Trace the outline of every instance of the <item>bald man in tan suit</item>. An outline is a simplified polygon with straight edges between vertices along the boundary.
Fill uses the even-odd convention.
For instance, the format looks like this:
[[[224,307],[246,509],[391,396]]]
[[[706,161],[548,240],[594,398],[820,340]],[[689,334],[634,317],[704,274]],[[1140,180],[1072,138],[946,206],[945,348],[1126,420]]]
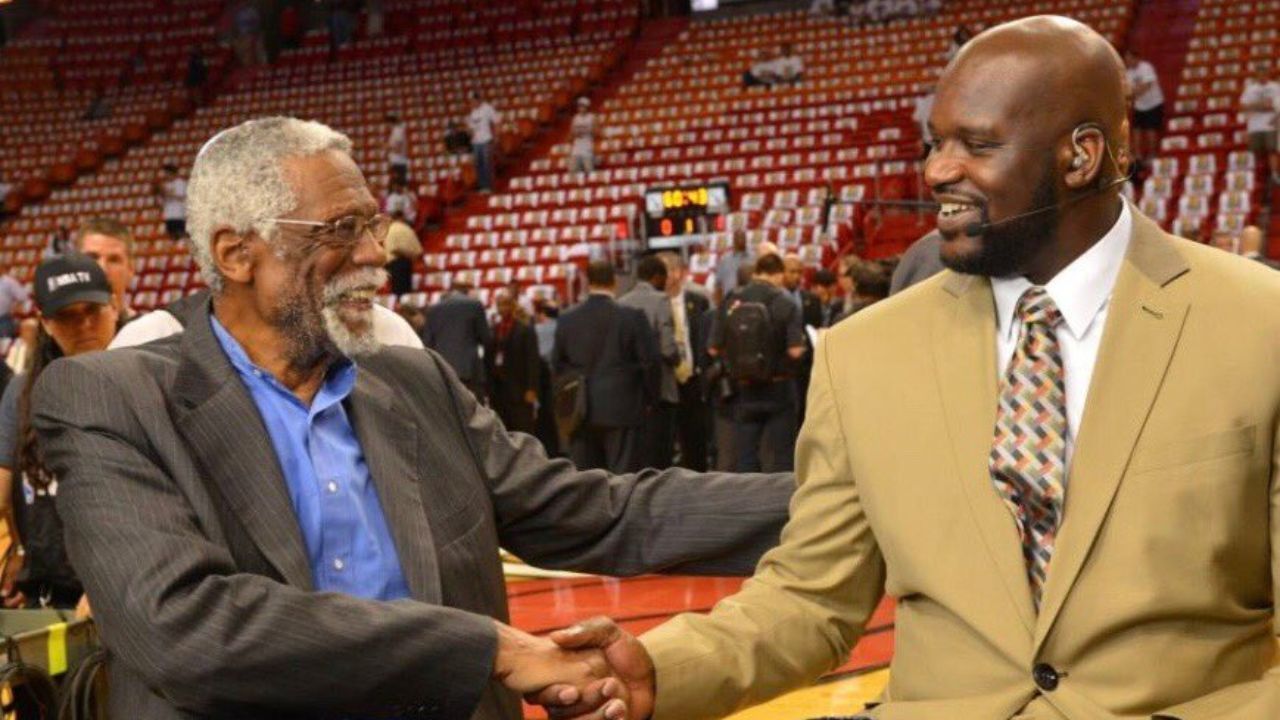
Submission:
[[[683,615],[636,640],[601,622],[555,636],[563,645],[601,645],[630,691],[630,711],[656,719],[718,717],[809,683],[846,660],[883,592],[897,598],[896,645],[889,685],[880,703],[860,711],[874,720],[1088,720],[1112,718],[1280,719],[1275,603],[1280,556],[1280,276],[1256,263],[1169,236],[1116,195],[1129,165],[1120,60],[1102,37],[1072,20],[1040,17],[994,28],[968,44],[944,74],[930,123],[938,143],[926,163],[925,177],[939,203],[946,271],[828,331],[816,352],[807,418],[797,448],[798,489],[780,546],[765,556],[751,581],[707,615]]]

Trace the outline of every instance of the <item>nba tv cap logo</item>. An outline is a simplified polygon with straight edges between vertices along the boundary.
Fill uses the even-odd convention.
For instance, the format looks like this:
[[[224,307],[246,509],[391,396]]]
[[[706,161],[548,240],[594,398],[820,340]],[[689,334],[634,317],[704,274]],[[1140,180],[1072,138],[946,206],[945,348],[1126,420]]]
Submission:
[[[106,305],[111,302],[111,289],[104,272],[92,258],[78,254],[69,254],[47,259],[37,269],[35,275],[35,302],[42,315],[49,317],[55,315],[63,309],[75,303],[86,302]]]

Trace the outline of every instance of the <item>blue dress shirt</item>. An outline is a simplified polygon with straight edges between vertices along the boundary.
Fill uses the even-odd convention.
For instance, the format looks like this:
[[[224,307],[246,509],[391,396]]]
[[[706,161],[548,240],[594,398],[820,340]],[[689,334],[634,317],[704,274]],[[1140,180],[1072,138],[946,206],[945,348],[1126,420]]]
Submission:
[[[315,590],[339,592],[366,599],[392,600],[410,597],[392,537],[358,439],[342,403],[355,387],[356,365],[349,360],[333,365],[309,408],[271,374],[253,364],[241,346],[215,318],[210,318],[214,334],[254,401],[266,427],[282,471],[306,548]]]

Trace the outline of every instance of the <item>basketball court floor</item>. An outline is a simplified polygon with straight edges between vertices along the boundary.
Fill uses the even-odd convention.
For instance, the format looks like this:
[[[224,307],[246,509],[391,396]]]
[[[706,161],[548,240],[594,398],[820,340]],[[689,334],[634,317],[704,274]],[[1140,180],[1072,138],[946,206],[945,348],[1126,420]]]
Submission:
[[[525,568],[509,565],[508,584],[512,625],[539,635],[599,614],[611,617],[636,635],[683,611],[705,612],[719,600],[739,589],[743,579],[645,576],[623,579],[555,574],[551,577],[521,577],[530,573]],[[888,679],[887,667],[893,653],[893,605],[887,598],[879,607],[846,664],[811,686],[733,716],[734,720],[800,720],[832,715],[852,715],[880,693]],[[527,718],[542,718],[546,715],[538,708],[526,707]]]

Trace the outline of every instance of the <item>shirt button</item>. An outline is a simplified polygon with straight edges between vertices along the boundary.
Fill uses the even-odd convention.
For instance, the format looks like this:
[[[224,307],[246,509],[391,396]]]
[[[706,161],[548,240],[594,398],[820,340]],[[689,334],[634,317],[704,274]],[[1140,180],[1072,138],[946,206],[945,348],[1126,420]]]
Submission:
[[[338,491],[338,484],[334,481],[329,481],[327,485],[327,489],[330,494],[336,494]]]
[[[344,570],[345,564],[341,558],[335,558],[333,561],[333,566],[335,570],[339,571]]]

